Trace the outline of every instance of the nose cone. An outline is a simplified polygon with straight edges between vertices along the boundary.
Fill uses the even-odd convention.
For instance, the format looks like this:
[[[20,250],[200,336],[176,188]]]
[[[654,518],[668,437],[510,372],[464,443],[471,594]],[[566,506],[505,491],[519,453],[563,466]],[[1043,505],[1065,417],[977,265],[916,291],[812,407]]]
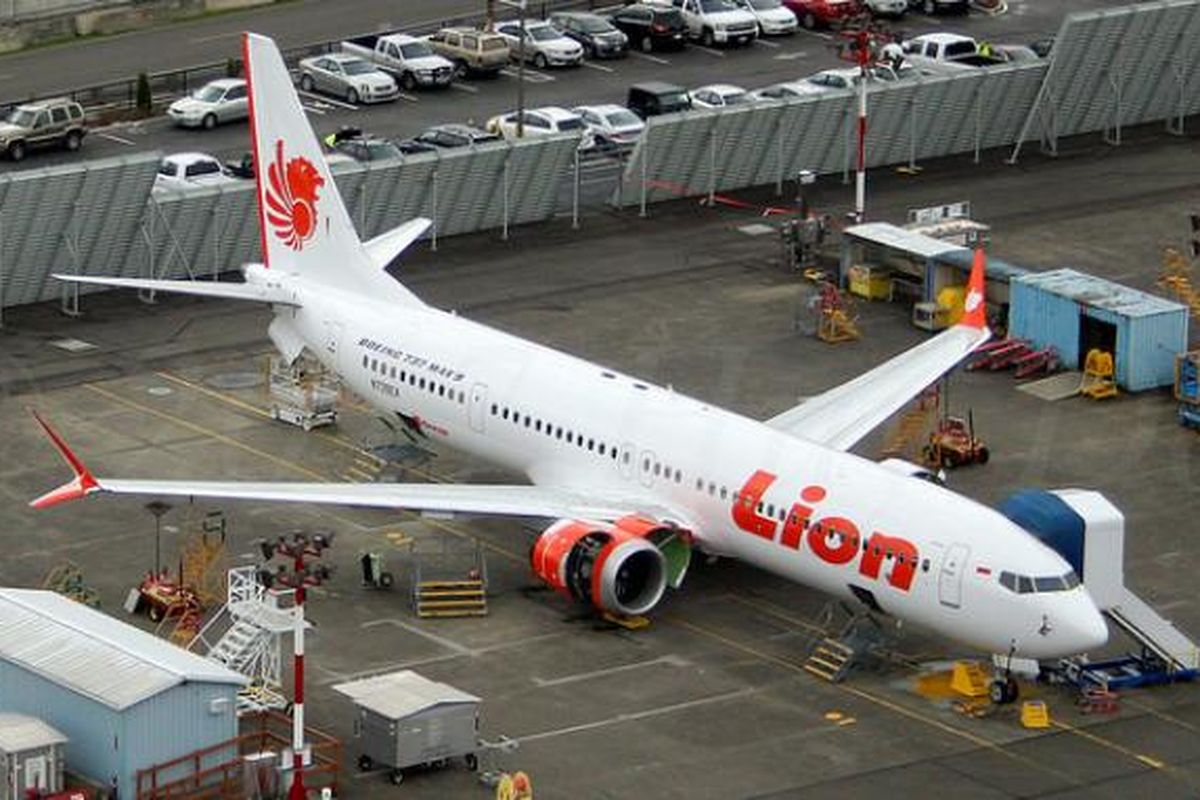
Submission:
[[[1106,622],[1090,597],[1083,593],[1083,597],[1086,601],[1073,610],[1063,622],[1063,646],[1068,649],[1070,655],[1090,652],[1100,648],[1106,644],[1109,634]]]
[[[1036,639],[1041,641],[1027,640],[1031,651],[1036,652],[1038,658],[1060,658],[1088,653],[1100,648],[1107,642],[1109,633],[1106,622],[1088,593],[1082,587],[1072,592],[1056,596],[1055,601],[1049,605],[1044,614],[1044,625]]]

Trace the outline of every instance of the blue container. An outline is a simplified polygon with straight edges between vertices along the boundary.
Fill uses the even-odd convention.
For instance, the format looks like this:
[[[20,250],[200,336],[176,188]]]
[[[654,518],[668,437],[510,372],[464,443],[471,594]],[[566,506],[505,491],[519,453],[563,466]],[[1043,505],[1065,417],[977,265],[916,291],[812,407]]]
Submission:
[[[1038,347],[1055,346],[1064,365],[1078,370],[1086,356],[1086,349],[1100,341],[1114,353],[1117,384],[1128,391],[1140,391],[1175,384],[1175,356],[1187,349],[1189,311],[1186,306],[1100,278],[1068,269],[1018,276],[1011,283],[1010,336],[1030,340]]]

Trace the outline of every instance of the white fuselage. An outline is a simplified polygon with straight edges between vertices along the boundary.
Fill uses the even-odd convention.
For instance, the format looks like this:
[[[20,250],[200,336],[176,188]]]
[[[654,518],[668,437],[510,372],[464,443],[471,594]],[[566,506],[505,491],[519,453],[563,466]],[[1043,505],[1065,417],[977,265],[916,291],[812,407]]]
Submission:
[[[1084,588],[1020,594],[998,583],[1002,570],[1025,576],[1063,576],[1071,570],[1063,559],[999,513],[934,484],[782,432],[760,422],[438,310],[373,301],[323,287],[309,291],[295,279],[302,308],[278,308],[272,335],[280,342],[279,325],[295,334],[357,394],[388,416],[402,418],[431,439],[524,474],[534,483],[582,491],[615,490],[686,514],[674,522],[690,531],[703,551],[731,556],[840,598],[860,601],[983,650],[1039,658],[1080,652],[1103,641],[1103,622]]]

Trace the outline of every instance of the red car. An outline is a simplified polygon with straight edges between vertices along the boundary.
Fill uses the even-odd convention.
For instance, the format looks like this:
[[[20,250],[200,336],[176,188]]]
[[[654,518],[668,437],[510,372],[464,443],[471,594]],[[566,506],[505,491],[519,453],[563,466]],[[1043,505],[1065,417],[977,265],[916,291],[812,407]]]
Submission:
[[[831,26],[849,17],[857,15],[862,11],[859,0],[783,0],[783,5],[793,11],[802,25],[809,30],[819,26]]]

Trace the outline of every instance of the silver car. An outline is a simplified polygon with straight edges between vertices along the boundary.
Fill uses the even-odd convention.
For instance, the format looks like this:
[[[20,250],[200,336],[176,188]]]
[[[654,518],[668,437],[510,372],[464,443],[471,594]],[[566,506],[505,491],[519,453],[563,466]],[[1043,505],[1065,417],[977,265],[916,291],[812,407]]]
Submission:
[[[365,103],[390,102],[400,95],[395,79],[360,57],[339,53],[305,58],[299,62],[301,75],[299,83],[302,90],[309,92],[316,90],[345,99],[350,104]]]
[[[540,69],[563,66],[578,66],[583,60],[583,46],[562,33],[548,22],[528,22],[525,28],[525,59]],[[520,59],[520,24],[511,22],[497,26],[496,30],[508,41],[512,59]]]
[[[220,123],[248,118],[247,86],[244,79],[223,79],[210,82],[188,96],[175,101],[168,107],[167,114],[174,124],[184,127],[200,127],[210,130]]]

